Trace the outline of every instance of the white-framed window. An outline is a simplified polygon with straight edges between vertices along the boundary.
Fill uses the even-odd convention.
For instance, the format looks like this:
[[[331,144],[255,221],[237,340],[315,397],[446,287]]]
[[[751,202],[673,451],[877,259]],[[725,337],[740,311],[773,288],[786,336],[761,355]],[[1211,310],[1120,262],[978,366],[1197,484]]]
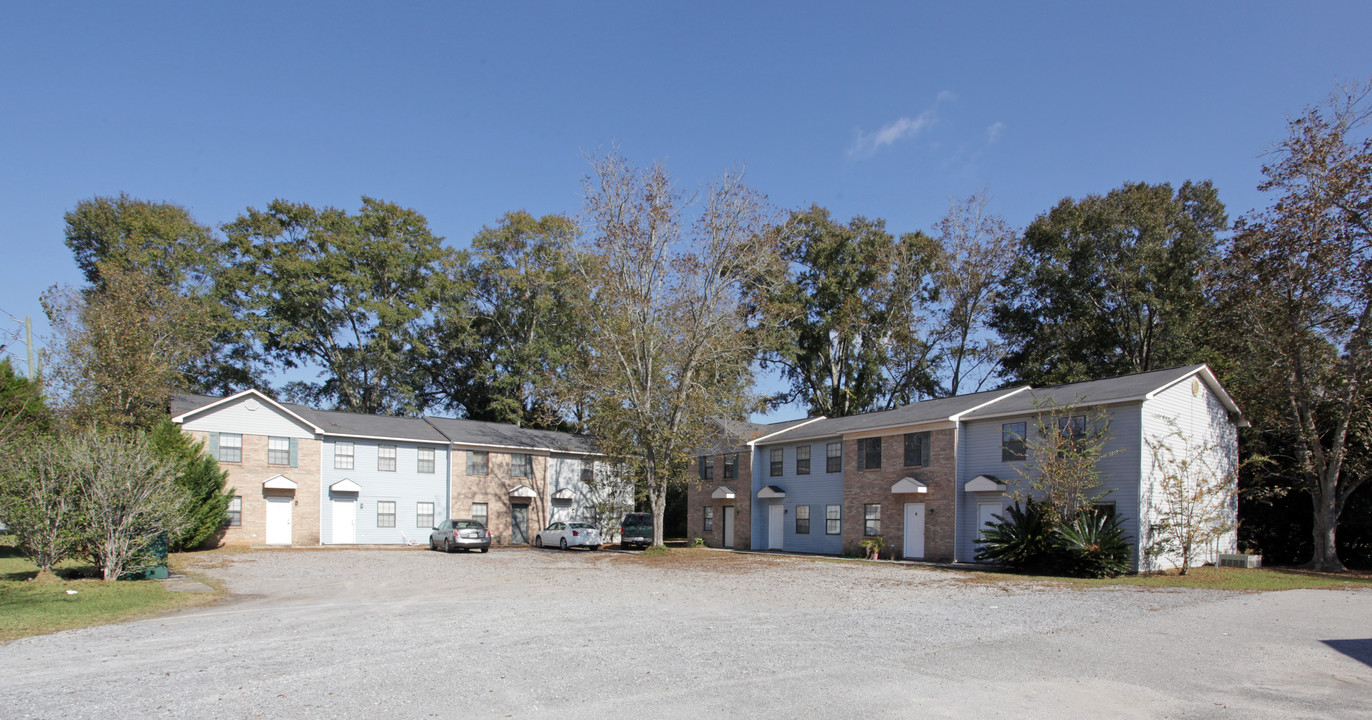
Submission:
[[[469,450],[466,454],[466,474],[469,476],[484,476],[489,474],[489,455],[488,451],[479,451]]]
[[[841,505],[826,505],[826,535],[837,535],[841,534]]]
[[[796,459],[796,475],[809,475],[811,468],[810,462],[811,460],[811,448],[808,444],[795,447]]]
[[[826,444],[826,473],[831,473],[842,472],[842,441],[834,441]]]
[[[334,469],[353,470],[355,466],[355,452],[354,443],[350,442],[339,441],[334,444]]]
[[[288,466],[290,463],[290,439],[285,437],[268,437],[268,465]]]
[[[774,477],[782,476],[784,472],[784,448],[772,448],[770,451],[769,476]]]
[[[242,500],[241,496],[234,496],[230,501],[227,507],[226,513],[226,526],[233,527],[240,527],[242,524]]]
[[[798,534],[810,534],[810,506],[806,505],[799,505],[795,507],[795,532]]]
[[[488,503],[472,503],[471,508],[471,519],[480,523],[489,529],[488,516]]]
[[[416,527],[421,529],[434,527],[434,502],[418,502],[416,505]]]
[[[397,468],[397,447],[394,445],[378,445],[378,460],[377,471],[395,472]]]
[[[1005,423],[1002,427],[1002,462],[1026,460],[1026,423],[1020,422],[1018,423]]]
[[[426,473],[430,474],[435,473],[435,459],[436,453],[434,448],[428,447],[418,447],[417,473]]]
[[[377,501],[377,528],[394,528],[396,525],[396,503],[393,501]]]
[[[724,455],[724,479],[735,479],[737,475],[738,457],[739,453],[729,453]]]
[[[714,523],[714,507],[710,506],[704,507],[704,530],[708,532],[713,531]]]
[[[713,457],[707,455],[698,457],[699,476],[702,481],[713,480]]]
[[[520,478],[528,478],[532,477],[532,455],[525,453],[515,453],[511,455],[511,477]]]
[[[222,462],[227,462],[242,463],[242,438],[241,434],[233,433],[220,433],[218,441],[218,460]]]
[[[864,504],[864,536],[878,536],[881,534],[880,525],[880,504]]]

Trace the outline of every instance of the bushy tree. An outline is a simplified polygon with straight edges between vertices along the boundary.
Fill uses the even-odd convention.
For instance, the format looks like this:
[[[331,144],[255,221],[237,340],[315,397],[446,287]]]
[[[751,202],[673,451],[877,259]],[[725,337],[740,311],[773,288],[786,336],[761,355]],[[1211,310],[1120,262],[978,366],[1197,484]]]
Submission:
[[[53,566],[83,550],[87,539],[88,518],[83,489],[72,462],[70,442],[53,436],[29,437],[0,453],[0,518],[16,538],[18,548],[38,566],[40,578],[50,576]]]
[[[204,443],[193,439],[182,431],[180,426],[165,418],[150,431],[149,440],[153,452],[160,458],[175,463],[175,482],[186,497],[186,518],[183,530],[170,537],[170,547],[173,551],[198,548],[215,536],[224,525],[228,505],[234,495],[234,490],[226,488],[227,472],[221,469],[216,459],[204,451]]]
[[[1102,411],[1083,408],[1076,404],[1058,405],[1049,398],[1037,402],[1033,425],[1027,428],[1027,437],[1023,438],[1026,462],[1015,467],[1020,478],[1011,482],[1013,500],[1024,501],[1038,499],[1058,524],[1067,523],[1102,499],[1099,461],[1119,451],[1106,451],[1110,439],[1109,416]]]

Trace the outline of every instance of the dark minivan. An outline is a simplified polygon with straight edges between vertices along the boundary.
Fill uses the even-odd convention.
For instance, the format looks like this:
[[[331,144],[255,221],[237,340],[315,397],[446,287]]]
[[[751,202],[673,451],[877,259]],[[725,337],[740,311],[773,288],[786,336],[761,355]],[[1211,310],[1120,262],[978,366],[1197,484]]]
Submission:
[[[623,550],[634,546],[641,547],[647,547],[653,543],[653,519],[651,513],[644,513],[636,512],[626,514],[620,524],[620,545]]]

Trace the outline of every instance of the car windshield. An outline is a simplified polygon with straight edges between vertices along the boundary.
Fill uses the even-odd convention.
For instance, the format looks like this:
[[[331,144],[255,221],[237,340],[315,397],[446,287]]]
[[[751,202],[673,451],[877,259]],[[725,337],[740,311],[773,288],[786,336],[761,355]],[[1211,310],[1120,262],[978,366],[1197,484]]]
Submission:
[[[569,523],[569,527],[575,529],[595,529],[595,527],[588,523]]]
[[[484,529],[484,526],[480,522],[474,521],[454,521],[454,527],[458,529]]]

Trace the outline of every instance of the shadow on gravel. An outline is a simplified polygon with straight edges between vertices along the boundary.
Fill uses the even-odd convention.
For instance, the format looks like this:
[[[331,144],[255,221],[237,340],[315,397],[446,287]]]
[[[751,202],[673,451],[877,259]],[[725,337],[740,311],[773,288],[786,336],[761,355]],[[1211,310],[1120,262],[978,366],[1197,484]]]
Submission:
[[[1369,666],[1372,666],[1372,637],[1362,639],[1350,639],[1326,640],[1322,642],[1333,649]]]

